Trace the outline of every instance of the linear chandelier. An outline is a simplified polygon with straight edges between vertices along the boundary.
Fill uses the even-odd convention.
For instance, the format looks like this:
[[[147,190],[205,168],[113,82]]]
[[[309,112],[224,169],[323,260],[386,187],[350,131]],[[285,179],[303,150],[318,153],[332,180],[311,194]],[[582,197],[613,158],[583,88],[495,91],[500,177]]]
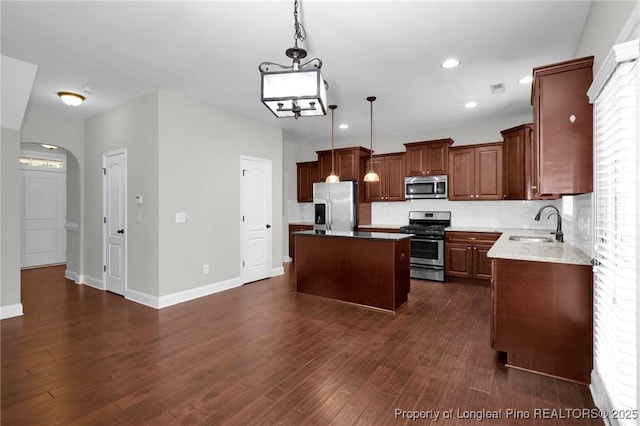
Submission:
[[[326,115],[326,93],[328,86],[321,73],[322,60],[315,58],[301,65],[299,61],[307,56],[307,51],[298,46],[298,41],[302,42],[307,37],[304,28],[298,19],[298,0],[294,1],[294,47],[287,49],[285,55],[293,60],[291,67],[270,62],[263,62],[258,66],[261,73],[261,100],[274,115],[280,118],[293,117],[297,119],[302,116],[320,116]]]

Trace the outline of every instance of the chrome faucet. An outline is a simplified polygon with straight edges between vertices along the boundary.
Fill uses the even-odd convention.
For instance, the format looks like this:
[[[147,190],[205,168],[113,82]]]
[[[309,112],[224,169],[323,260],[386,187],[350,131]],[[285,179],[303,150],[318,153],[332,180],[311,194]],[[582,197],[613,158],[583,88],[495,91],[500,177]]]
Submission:
[[[556,242],[563,242],[562,219],[558,209],[552,205],[546,205],[541,207],[533,220],[539,221],[543,210],[548,207],[554,209],[556,213],[551,213],[547,218],[548,219],[555,214],[557,217],[557,224],[556,231],[551,233],[556,235]]]

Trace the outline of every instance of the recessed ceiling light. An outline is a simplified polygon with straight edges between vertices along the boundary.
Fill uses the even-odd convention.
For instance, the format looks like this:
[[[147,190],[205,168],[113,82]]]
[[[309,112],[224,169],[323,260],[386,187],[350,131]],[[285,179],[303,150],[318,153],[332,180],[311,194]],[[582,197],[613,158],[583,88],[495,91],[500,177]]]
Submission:
[[[469,102],[464,105],[465,108],[470,109],[477,107],[477,102]]]
[[[527,76],[521,78],[518,82],[518,83],[523,85],[530,84],[532,83],[533,79],[531,75],[527,75]]]
[[[449,69],[457,67],[460,63],[461,62],[457,59],[453,58],[449,58],[442,62],[441,67],[445,69]]]
[[[346,124],[340,124],[339,127],[341,129],[348,129],[349,127],[349,125],[345,123]]]

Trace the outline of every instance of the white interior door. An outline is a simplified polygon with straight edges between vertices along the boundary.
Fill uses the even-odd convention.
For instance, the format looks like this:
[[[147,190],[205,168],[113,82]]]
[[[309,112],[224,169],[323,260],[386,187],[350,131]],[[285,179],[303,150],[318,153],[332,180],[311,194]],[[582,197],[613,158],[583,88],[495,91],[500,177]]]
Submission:
[[[126,164],[126,151],[120,150],[104,154],[103,159],[104,177],[103,175],[104,207],[104,240],[103,259],[104,263],[103,274],[103,280],[106,290],[117,294],[124,295],[126,284],[126,188],[127,181]]]
[[[49,170],[45,171],[26,169],[21,169],[21,267],[30,267],[66,263],[66,231],[65,227],[66,209],[66,172],[62,170]]]
[[[241,248],[242,265],[241,278],[243,283],[264,279],[271,275],[272,253],[272,194],[271,190],[272,176],[271,160],[242,157],[241,162],[242,173],[241,182],[242,243]]]

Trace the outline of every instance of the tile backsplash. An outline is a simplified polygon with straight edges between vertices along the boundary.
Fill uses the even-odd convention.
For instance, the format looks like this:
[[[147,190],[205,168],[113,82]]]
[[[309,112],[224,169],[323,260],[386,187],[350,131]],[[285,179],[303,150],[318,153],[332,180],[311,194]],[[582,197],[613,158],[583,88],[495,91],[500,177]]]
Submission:
[[[372,222],[376,224],[407,224],[409,211],[414,210],[452,211],[452,226],[457,227],[515,228],[524,229],[556,229],[555,216],[547,221],[546,216],[538,223],[534,218],[539,208],[547,204],[552,204],[560,209],[560,201],[459,201],[437,200],[414,200],[406,202],[390,203],[372,203]]]

